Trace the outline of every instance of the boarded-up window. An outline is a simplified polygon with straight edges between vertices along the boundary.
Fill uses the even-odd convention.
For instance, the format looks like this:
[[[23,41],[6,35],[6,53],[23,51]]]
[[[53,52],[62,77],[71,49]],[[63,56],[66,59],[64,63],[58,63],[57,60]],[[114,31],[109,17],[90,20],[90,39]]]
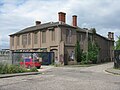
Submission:
[[[67,43],[71,43],[72,41],[71,42],[72,36],[72,30],[67,29],[66,32],[66,41]]]
[[[14,36],[11,37],[11,43],[13,47],[14,45]]]
[[[52,34],[51,37],[52,35],[52,41],[55,41],[55,30],[53,30],[55,29],[51,30]]]
[[[23,46],[27,45],[27,34],[23,34],[22,37],[22,45],[25,45]]]
[[[31,34],[29,32],[28,37],[28,45],[32,44],[31,43]]]
[[[88,38],[89,41],[93,41],[92,36],[93,35],[89,35]]]
[[[17,44],[19,47],[20,43],[20,36],[18,34],[17,39]]]
[[[42,31],[42,43],[46,43],[46,31]]]
[[[34,44],[37,44],[38,42],[38,32],[35,32],[34,35]]]

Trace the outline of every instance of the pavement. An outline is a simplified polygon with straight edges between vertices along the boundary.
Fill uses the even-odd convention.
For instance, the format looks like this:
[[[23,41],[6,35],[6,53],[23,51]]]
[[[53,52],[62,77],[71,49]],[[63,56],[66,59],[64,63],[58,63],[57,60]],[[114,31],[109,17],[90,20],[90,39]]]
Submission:
[[[42,65],[40,69],[38,69],[39,72],[43,72],[48,70],[54,68],[54,66],[48,65],[50,66]]]
[[[36,75],[16,76],[18,77],[4,78],[0,79],[0,90],[120,90],[120,76],[118,75],[110,74],[104,71],[108,68],[112,68],[113,67],[113,63],[107,63],[105,64],[97,65],[89,67],[56,67],[52,66],[46,67],[40,67],[42,68],[44,73]],[[46,71],[43,70],[45,69]]]
[[[105,70],[106,72],[118,75],[120,75],[120,70],[119,69],[109,68]]]
[[[7,78],[11,77],[20,76],[31,75],[42,74],[42,72],[43,72],[50,69],[54,67],[55,66],[43,66],[45,65],[41,66],[41,68],[37,70],[39,71],[37,72],[30,72],[20,73],[8,74],[0,74],[0,78]]]
[[[32,75],[40,74],[40,72],[28,72],[24,73],[20,73],[8,74],[2,74],[1,73],[0,78],[6,78],[18,76],[19,76]]]

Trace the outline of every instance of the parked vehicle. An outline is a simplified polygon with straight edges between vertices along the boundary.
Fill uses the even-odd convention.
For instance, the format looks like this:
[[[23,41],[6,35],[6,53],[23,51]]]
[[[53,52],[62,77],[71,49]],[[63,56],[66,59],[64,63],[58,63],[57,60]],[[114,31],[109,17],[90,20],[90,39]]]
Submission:
[[[41,66],[41,61],[40,63],[39,59],[32,60],[34,59],[30,58],[25,58],[21,63],[20,61],[20,65],[24,65],[28,68],[34,67],[34,66],[39,69]]]

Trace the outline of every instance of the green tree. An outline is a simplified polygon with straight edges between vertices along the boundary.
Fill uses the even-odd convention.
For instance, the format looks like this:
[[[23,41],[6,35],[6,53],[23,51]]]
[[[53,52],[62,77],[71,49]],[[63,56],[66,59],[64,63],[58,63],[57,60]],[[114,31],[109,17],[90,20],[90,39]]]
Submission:
[[[120,50],[120,36],[117,36],[118,40],[114,43],[116,43],[115,50]]]
[[[90,62],[95,63],[97,62],[98,52],[99,54],[99,49],[98,45],[94,42],[89,41],[88,46],[88,61],[92,61]]]
[[[75,58],[77,62],[81,62],[82,61],[81,56],[82,58],[82,50],[80,49],[80,45],[78,40],[75,46]]]

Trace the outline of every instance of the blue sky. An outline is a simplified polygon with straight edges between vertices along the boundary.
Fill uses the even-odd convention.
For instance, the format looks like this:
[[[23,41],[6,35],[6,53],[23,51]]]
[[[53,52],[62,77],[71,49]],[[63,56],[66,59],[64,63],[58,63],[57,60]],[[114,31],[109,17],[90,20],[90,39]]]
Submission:
[[[110,31],[115,33],[115,40],[117,35],[120,35],[120,8],[119,3],[120,5],[120,0],[0,0],[0,48],[9,48],[9,35],[25,28],[29,26],[35,25],[34,21],[39,20],[43,23],[48,22],[54,21],[52,22],[58,21],[58,12],[61,11],[65,12],[66,14],[66,22],[67,24],[71,24],[72,15],[74,15],[74,14],[78,16],[78,26],[84,28],[96,28],[97,32],[98,33],[106,37],[107,37],[108,32]]]

